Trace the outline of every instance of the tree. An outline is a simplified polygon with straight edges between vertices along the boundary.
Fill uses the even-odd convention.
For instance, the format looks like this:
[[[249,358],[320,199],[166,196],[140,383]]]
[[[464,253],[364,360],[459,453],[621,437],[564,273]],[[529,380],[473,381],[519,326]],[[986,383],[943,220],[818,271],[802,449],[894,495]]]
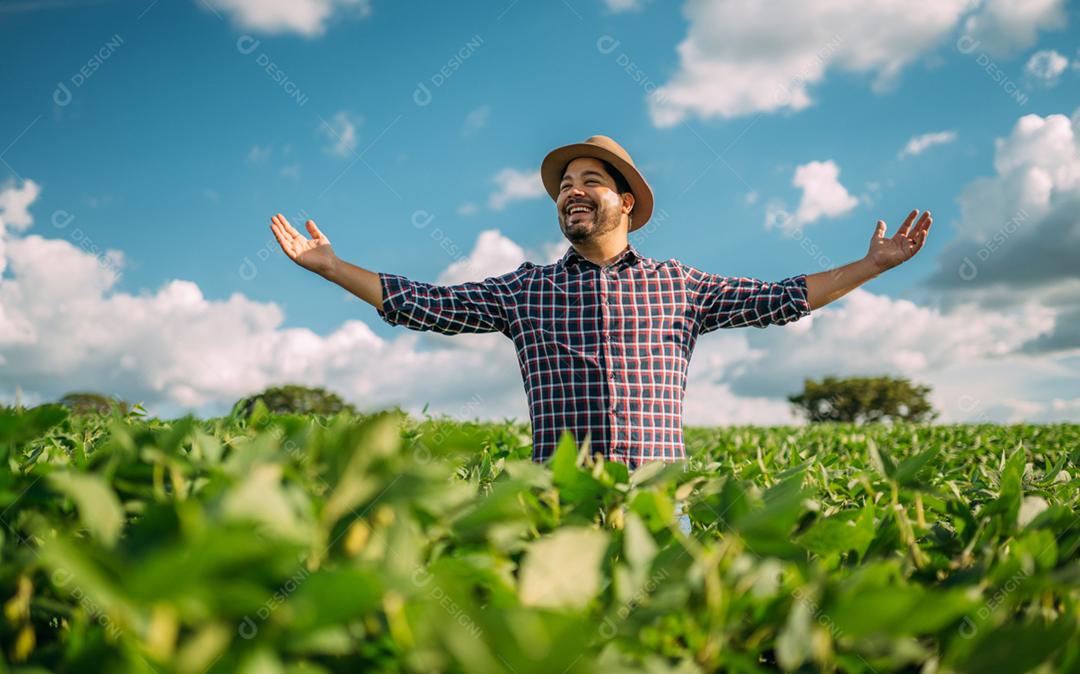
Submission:
[[[787,397],[797,411],[803,414],[812,422],[830,421],[856,423],[868,423],[888,420],[916,422],[931,421],[938,416],[927,399],[931,390],[929,386],[915,385],[906,379],[886,376],[841,378],[825,377],[820,383],[810,379],[804,379],[804,392]]]
[[[127,414],[131,404],[121,399],[94,392],[70,392],[63,396],[58,403],[70,409],[73,414],[91,414],[96,413],[109,414],[114,406],[118,407],[122,414]]]
[[[270,412],[276,414],[312,414],[329,415],[344,411],[356,414],[355,408],[336,394],[322,388],[297,385],[284,385],[284,386],[268,388],[260,393],[240,399],[233,407],[232,414],[249,417],[254,408],[256,401],[261,400]]]

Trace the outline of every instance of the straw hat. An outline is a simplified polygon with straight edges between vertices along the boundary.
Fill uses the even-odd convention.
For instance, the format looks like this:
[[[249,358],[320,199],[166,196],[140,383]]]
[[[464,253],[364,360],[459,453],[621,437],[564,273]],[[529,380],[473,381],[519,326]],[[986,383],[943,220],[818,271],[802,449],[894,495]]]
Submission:
[[[553,200],[557,202],[563,173],[569,162],[576,158],[589,157],[607,161],[626,178],[635,199],[635,203],[631,211],[632,218],[630,232],[640,228],[650,219],[653,208],[653,194],[651,188],[637,169],[628,152],[611,138],[601,135],[594,135],[582,142],[558,147],[547,154],[541,165],[541,177],[545,188]]]

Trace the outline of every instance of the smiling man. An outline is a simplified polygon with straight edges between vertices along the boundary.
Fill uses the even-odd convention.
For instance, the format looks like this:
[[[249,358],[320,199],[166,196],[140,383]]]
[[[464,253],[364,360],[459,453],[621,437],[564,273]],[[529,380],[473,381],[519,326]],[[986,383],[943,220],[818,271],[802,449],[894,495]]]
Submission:
[[[647,224],[653,209],[653,192],[621,145],[606,136],[593,136],[585,141],[554,149],[541,162],[541,178],[556,206],[558,222],[570,245],[560,260],[548,266],[525,262],[512,272],[474,282],[442,286],[410,280],[400,275],[372,272],[337,258],[327,238],[310,219],[306,224],[310,239],[299,233],[278,213],[270,225],[285,253],[298,264],[339,285],[374,306],[385,321],[417,330],[450,334],[500,331],[514,342],[533,426],[533,461],[550,458],[564,429],[570,431],[579,443],[589,440],[591,451],[634,468],[651,461],[676,461],[684,458],[682,414],[688,364],[699,336],[721,328],[788,324],[841,297],[877,275],[909,259],[923,247],[932,221],[928,211],[914,224],[918,211],[912,211],[892,238],[885,238],[886,224],[879,219],[865,258],[832,270],[772,282],[707,273],[674,259],[662,261],[644,257],[629,242],[627,234]]]

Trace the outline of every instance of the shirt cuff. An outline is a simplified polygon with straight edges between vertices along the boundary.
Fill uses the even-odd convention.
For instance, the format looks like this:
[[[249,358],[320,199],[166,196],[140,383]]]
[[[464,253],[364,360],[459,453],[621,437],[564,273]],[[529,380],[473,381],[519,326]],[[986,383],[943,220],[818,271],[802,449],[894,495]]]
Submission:
[[[788,291],[790,302],[796,313],[795,319],[811,314],[811,310],[808,299],[808,290],[806,278],[806,274],[800,274],[780,281],[780,282]]]
[[[409,280],[404,276],[379,272],[382,295],[382,309],[377,309],[378,316],[389,324],[395,326],[399,324],[399,314],[402,308],[406,305],[408,300]]]

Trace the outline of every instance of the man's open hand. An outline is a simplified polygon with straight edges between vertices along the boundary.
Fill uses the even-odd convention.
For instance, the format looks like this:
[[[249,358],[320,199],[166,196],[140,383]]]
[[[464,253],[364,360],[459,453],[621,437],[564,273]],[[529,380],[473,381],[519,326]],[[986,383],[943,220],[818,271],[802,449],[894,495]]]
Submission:
[[[890,238],[884,237],[887,227],[885,221],[879,220],[870,244],[867,258],[879,272],[885,271],[902,263],[914,256],[924,245],[932,222],[932,218],[929,211],[925,211],[913,229],[912,224],[919,212],[913,209],[897,232]]]
[[[313,238],[309,239],[294,229],[284,216],[279,213],[272,217],[270,226],[279,244],[287,256],[299,265],[324,277],[333,269],[337,261],[329,240],[317,227],[312,219],[306,222],[306,228]]]

